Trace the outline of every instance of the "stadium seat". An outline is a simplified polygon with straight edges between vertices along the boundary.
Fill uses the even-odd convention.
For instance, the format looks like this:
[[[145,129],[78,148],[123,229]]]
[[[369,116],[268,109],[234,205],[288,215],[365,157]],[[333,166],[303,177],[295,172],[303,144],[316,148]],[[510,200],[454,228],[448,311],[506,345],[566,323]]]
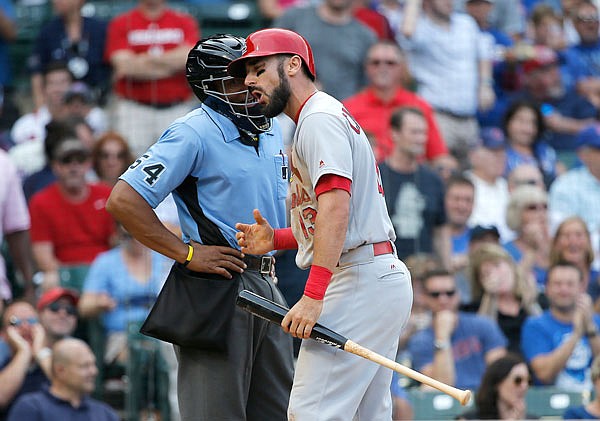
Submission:
[[[453,419],[458,415],[469,410],[472,406],[474,401],[474,396],[465,407],[461,406],[459,402],[453,398],[440,392],[434,391],[424,391],[417,388],[410,388],[406,390],[408,398],[413,407],[414,415],[414,420],[448,420]]]

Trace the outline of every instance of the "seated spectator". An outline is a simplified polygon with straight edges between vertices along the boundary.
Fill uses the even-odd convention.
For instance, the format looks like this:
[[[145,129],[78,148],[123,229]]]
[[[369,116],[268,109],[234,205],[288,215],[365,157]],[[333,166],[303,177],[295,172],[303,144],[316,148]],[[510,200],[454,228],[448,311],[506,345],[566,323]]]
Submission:
[[[452,154],[447,154],[437,157],[431,165],[432,169],[439,175],[446,186],[450,178],[461,173],[460,165],[458,161]]]
[[[117,181],[119,177],[128,167],[134,160],[129,147],[126,141],[120,134],[111,131],[106,133],[98,139],[92,150],[92,163],[94,171],[100,181],[112,187]]]
[[[69,88],[65,94],[64,101],[69,115],[76,116],[85,119],[86,123],[91,127],[95,136],[99,136],[108,130],[108,119],[105,111],[96,105],[92,93],[87,85],[83,82],[74,82]]]
[[[564,50],[567,46],[567,40],[562,25],[562,17],[553,7],[546,3],[539,2],[533,9],[529,19],[531,23],[532,31],[532,40],[533,45],[546,46],[557,52]]]
[[[106,404],[89,397],[95,387],[95,380],[98,373],[94,356],[89,346],[81,340],[72,338],[58,341],[53,348],[51,384],[49,388],[22,396],[11,409],[7,421],[38,420],[42,421],[59,420],[75,420],[116,421],[120,419],[116,412]]]
[[[447,224],[450,232],[452,249],[451,252],[451,270],[454,272],[464,269],[468,263],[468,258],[469,242],[471,230],[467,224],[473,210],[474,198],[474,186],[470,179],[460,175],[449,178],[445,192],[444,203],[447,220]]]
[[[38,266],[44,275],[42,287],[46,289],[59,284],[59,268],[65,267],[91,264],[97,255],[111,247],[115,230],[114,221],[105,209],[105,204],[110,192],[110,187],[87,182],[85,176],[91,165],[88,150],[79,139],[65,138],[56,147],[51,165],[57,181],[34,195],[31,200],[29,206],[31,217],[31,232],[34,256]],[[76,284],[83,280],[72,280]]]
[[[21,116],[14,124],[10,133],[14,146],[9,151],[11,158],[17,167],[22,178],[39,170],[44,166],[43,141],[46,135],[46,125],[52,120],[65,118],[68,112],[64,102],[64,96],[72,83],[73,78],[64,62],[52,62],[47,67],[43,77],[43,83],[44,105],[35,111]]]
[[[37,303],[37,307],[40,323],[44,329],[45,333],[45,346],[50,349],[59,340],[72,336],[77,325],[78,320],[77,305],[79,297],[76,291],[60,287],[55,287],[48,290],[41,295]]]
[[[72,0],[68,1],[52,1],[55,17],[41,26],[28,61],[34,105],[37,110],[45,105],[45,99],[42,93],[42,75],[47,69],[51,60],[60,60],[65,62],[76,80],[81,80],[94,88],[99,99],[105,94],[109,85],[110,69],[104,59],[104,51],[106,39],[106,23],[93,17],[82,16],[81,11],[85,0]]]
[[[546,278],[546,271],[549,264],[551,237],[548,222],[547,199],[547,193],[538,187],[530,185],[525,185],[517,188],[511,195],[507,210],[507,224],[515,232],[516,236],[515,240],[502,244],[514,260],[522,269],[526,276],[534,275],[539,291],[543,291]]]
[[[591,370],[591,379],[593,386],[592,393],[593,391],[593,399],[588,403],[584,405],[574,407],[573,405],[567,409],[563,415],[563,419],[567,420],[578,419],[600,419],[600,354],[593,359]]]
[[[572,78],[573,84],[579,93],[598,108],[600,105],[600,60],[598,57],[600,53],[599,15],[597,5],[593,2],[588,0],[584,0],[577,3],[574,7],[574,26],[579,36],[579,43],[570,47],[564,54],[566,70]]]
[[[105,351],[105,363],[110,364],[116,361],[123,363],[127,361],[127,335],[129,323],[138,323],[144,321],[169,272],[172,261],[146,247],[127,233],[123,227],[119,225],[119,231],[122,241],[119,246],[98,255],[92,264],[86,277],[79,306],[81,317],[88,318],[100,316],[107,336],[107,343]]]
[[[505,141],[502,131],[496,128],[486,128],[481,131],[478,144],[470,151],[469,156],[472,169],[464,174],[471,179],[475,187],[475,195],[473,211],[469,220],[469,225],[493,226],[497,228],[503,241],[509,241],[514,235],[506,223],[506,209],[509,198],[507,184],[503,176],[506,160]]]
[[[600,305],[600,295],[599,272],[592,267],[594,255],[589,231],[584,221],[579,216],[573,216],[564,220],[558,227],[553,238],[552,245],[550,251],[550,264],[553,265],[563,261],[570,262],[579,268],[582,274],[583,280],[583,289],[589,293],[596,307]]]
[[[450,267],[450,237],[448,228],[445,224],[444,193],[444,186],[440,178],[427,166],[421,163],[419,158],[424,153],[428,130],[424,114],[420,109],[412,107],[401,107],[394,111],[391,117],[391,131],[395,146],[393,152],[379,168],[388,211],[397,235],[395,242],[399,258],[403,258],[416,253],[435,253],[442,261],[445,267]]]
[[[0,420],[6,420],[6,415],[17,397],[29,392],[40,391],[48,382],[47,374],[44,372],[39,360],[49,357],[47,351],[43,351],[45,346],[44,338],[45,334],[43,327],[39,324],[38,315],[31,304],[21,301],[16,301],[6,307],[2,317],[2,328],[0,338]]]
[[[506,177],[516,167],[523,164],[530,164],[538,166],[542,172],[546,186],[549,186],[554,179],[565,168],[557,160],[555,150],[542,140],[545,129],[543,117],[538,107],[529,101],[515,101],[508,107],[503,119],[503,129],[507,142],[506,152],[507,156],[506,166],[504,174]]]
[[[551,385],[573,391],[582,391],[591,389],[590,368],[593,357],[600,354],[600,336],[598,330],[600,323],[600,316],[594,313],[591,298],[584,291],[581,271],[571,263],[559,263],[549,268],[545,293],[549,302],[549,309],[539,316],[529,317],[524,324],[521,333],[521,350],[532,370],[538,385]]]
[[[389,41],[378,41],[369,48],[363,66],[369,83],[365,89],[346,99],[343,103],[362,128],[372,134],[375,140],[375,154],[378,161],[382,161],[392,153],[394,144],[391,135],[390,118],[394,110],[403,106],[410,106],[418,108],[423,112],[428,126],[428,133],[424,157],[428,160],[435,160],[449,154],[438,129],[431,106],[423,99],[403,87],[401,83],[402,73],[406,73],[406,59],[397,44]]]
[[[507,341],[497,324],[488,318],[458,311],[460,301],[455,281],[451,274],[445,271],[430,271],[423,276],[424,302],[432,312],[433,318],[431,327],[415,333],[410,340],[408,347],[412,360],[412,364],[415,369],[442,382],[464,389],[474,389],[478,388],[486,366],[505,354]]]
[[[531,185],[539,187],[541,189],[545,189],[545,185],[542,174],[538,166],[534,164],[520,164],[508,173],[508,178],[507,176],[509,194],[511,193],[519,187],[523,185]]]
[[[535,419],[539,417],[527,413],[526,402],[525,398],[530,384],[530,374],[527,365],[518,355],[508,354],[490,364],[486,370],[475,398],[475,409],[461,415],[457,419],[468,420],[483,420],[487,419],[500,420],[515,420]]]
[[[537,302],[538,292],[533,278],[524,276],[511,257],[500,245],[492,244],[483,244],[469,255],[469,269],[472,285],[472,300],[478,314],[489,317],[497,322],[508,341],[507,351],[520,354],[520,347],[521,327],[527,316],[541,314],[541,309]]]
[[[594,124],[581,131],[577,138],[578,145],[577,154],[583,165],[579,168],[574,168],[557,178],[550,188],[549,198],[551,226],[556,227],[565,219],[570,216],[579,216],[584,220],[591,235],[595,255],[598,256],[600,245],[600,213],[598,209],[600,201],[600,124]]]
[[[65,138],[77,138],[86,146],[91,147],[94,143],[94,139],[92,130],[82,117],[71,116],[63,120],[53,120],[46,125],[46,136],[44,140],[44,152],[45,164],[42,169],[26,177],[23,183],[23,189],[28,203],[34,194],[56,181],[56,177],[52,169],[51,164],[54,160],[53,156],[55,147],[59,145]]]

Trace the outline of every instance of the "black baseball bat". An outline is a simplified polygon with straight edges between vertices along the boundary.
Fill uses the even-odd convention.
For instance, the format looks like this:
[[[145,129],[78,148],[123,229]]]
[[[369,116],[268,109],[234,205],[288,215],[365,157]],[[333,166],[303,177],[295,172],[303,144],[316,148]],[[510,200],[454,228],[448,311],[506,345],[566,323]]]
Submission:
[[[408,377],[435,388],[458,400],[462,405],[466,405],[470,399],[471,395],[471,391],[467,390],[462,390],[446,384],[389,359],[354,342],[332,330],[318,323],[316,323],[311,331],[310,338],[322,343],[336,347],[382,365]],[[280,325],[289,309],[248,290],[242,290],[239,294],[236,301],[237,305],[246,311],[256,316]]]

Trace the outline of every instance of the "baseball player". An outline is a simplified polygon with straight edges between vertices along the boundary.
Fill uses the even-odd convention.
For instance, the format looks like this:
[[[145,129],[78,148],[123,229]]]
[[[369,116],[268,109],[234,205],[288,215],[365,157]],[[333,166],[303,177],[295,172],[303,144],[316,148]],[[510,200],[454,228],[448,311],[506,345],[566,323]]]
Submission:
[[[298,266],[310,270],[303,296],[290,310],[282,322],[283,330],[299,338],[307,338],[317,321],[391,359],[395,358],[400,332],[409,315],[412,302],[410,276],[406,267],[396,256],[393,246],[395,235],[386,207],[376,163],[365,133],[340,102],[315,87],[315,69],[311,48],[304,38],[292,31],[281,29],[264,29],[248,35],[246,52],[227,67],[230,75],[245,78],[246,85],[262,107],[265,116],[275,116],[283,112],[296,122],[292,148],[291,209],[291,229],[274,229],[258,209],[254,211],[255,224],[239,223],[237,237],[243,252],[263,253],[273,249],[298,248],[296,260]],[[298,421],[333,420],[391,420],[390,388],[392,371],[316,341],[303,341],[298,359],[288,411],[288,418]]]
[[[215,35],[197,43],[188,55],[187,78],[194,92],[202,103],[200,107],[172,123],[159,140],[124,173],[112,191],[107,208],[138,241],[177,261],[169,276],[181,280],[185,276],[209,277],[217,281],[238,283],[238,291],[245,287],[284,305],[285,301],[270,277],[271,256],[245,256],[238,249],[234,224],[242,218],[250,222],[253,208],[261,207],[276,226],[285,226],[285,199],[288,183],[283,144],[278,124],[257,112],[242,79],[235,79],[226,75],[226,66],[244,50],[244,39],[228,35]],[[181,346],[175,347],[178,358],[178,396],[182,420],[242,420],[246,421],[285,420],[293,374],[292,338],[277,327],[235,308],[227,336],[227,353]],[[163,226],[152,211],[171,191],[176,201],[183,234],[183,241]]]

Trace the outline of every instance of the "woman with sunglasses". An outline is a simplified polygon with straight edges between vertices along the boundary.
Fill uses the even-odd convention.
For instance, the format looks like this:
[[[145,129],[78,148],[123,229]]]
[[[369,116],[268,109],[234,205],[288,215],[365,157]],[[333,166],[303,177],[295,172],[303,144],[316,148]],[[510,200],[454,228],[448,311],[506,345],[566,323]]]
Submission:
[[[522,185],[515,189],[510,196],[506,214],[506,220],[508,227],[516,233],[516,237],[513,241],[503,244],[504,247],[514,260],[523,270],[525,275],[535,277],[539,291],[543,291],[546,278],[546,272],[549,265],[549,258],[551,238],[548,221],[547,200],[547,192],[536,185]]]
[[[520,354],[520,345],[521,327],[527,316],[541,314],[541,309],[537,302],[538,292],[533,278],[524,276],[510,255],[499,245],[491,243],[482,245],[469,255],[469,266],[468,270],[470,278],[473,302],[478,314],[488,316],[497,322],[508,341],[507,351]]]
[[[476,408],[462,415],[458,419],[468,420],[472,419],[515,420],[538,419],[538,417],[527,413],[525,397],[528,391],[531,377],[527,365],[519,356],[509,353],[490,364],[484,373],[481,384],[476,394],[475,400]]]
[[[119,177],[128,167],[134,160],[126,140],[120,134],[111,131],[106,133],[100,137],[94,146],[92,152],[92,156],[93,168],[99,180],[107,184],[112,187],[117,181]]]

